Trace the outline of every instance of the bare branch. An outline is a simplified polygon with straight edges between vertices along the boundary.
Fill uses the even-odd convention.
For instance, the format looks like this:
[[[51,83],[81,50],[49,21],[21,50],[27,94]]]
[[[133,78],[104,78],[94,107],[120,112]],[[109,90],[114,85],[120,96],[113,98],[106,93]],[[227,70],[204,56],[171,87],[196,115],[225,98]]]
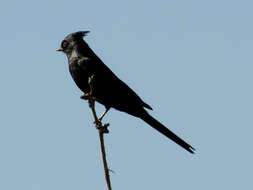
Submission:
[[[106,158],[106,155],[104,141],[104,133],[109,133],[108,127],[109,125],[109,123],[105,123],[103,126],[101,121],[103,117],[102,116],[99,120],[98,118],[95,109],[95,98],[93,97],[94,89],[95,76],[93,75],[89,78],[88,82],[90,86],[90,92],[81,96],[80,98],[83,99],[88,100],[89,107],[91,108],[93,115],[94,119],[95,119],[94,123],[96,128],[97,128],[99,133],[100,143],[101,150],[103,163],[104,167],[105,177],[107,184],[108,190],[112,190],[111,185],[109,171]],[[106,110],[105,114],[107,112]],[[103,116],[105,115],[104,113]]]

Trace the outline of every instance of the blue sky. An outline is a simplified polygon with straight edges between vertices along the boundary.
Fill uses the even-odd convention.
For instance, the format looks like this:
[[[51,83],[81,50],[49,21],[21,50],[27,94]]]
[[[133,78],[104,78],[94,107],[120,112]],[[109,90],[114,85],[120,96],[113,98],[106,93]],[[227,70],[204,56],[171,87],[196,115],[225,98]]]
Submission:
[[[253,157],[252,144],[253,123],[252,56],[253,31],[252,22],[252,1],[196,1],[161,1],[111,1],[31,1],[25,0],[20,2],[12,1],[1,2],[0,10],[1,32],[1,58],[0,81],[1,88],[0,127],[0,189],[9,190],[33,190],[106,189],[100,152],[98,135],[92,124],[93,118],[87,103],[79,99],[81,93],[72,80],[69,73],[66,56],[56,51],[62,40],[68,33],[80,30],[91,30],[90,34],[85,39],[101,59],[123,80],[139,94],[154,110],[151,114],[197,149],[197,153],[192,155],[158,133],[140,120],[112,109],[105,118],[105,122],[110,122],[110,134],[105,137],[109,167],[116,173],[111,175],[112,189],[196,189],[227,189],[234,190],[241,189],[248,190],[252,189],[252,161]],[[98,105],[98,111],[103,112],[103,107]]]

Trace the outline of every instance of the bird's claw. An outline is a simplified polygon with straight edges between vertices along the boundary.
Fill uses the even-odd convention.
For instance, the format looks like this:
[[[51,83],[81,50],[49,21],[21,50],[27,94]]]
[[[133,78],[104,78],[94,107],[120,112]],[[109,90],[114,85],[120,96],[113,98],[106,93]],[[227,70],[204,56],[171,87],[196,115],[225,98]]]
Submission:
[[[81,96],[79,97],[82,99],[87,100],[91,97],[89,93],[86,93]]]
[[[99,120],[95,120],[93,123],[97,126],[99,127],[102,126],[102,122]]]
[[[94,121],[94,124],[96,124],[96,127],[100,132],[105,133],[109,133],[108,127],[109,125],[109,123],[105,123],[103,126],[102,123],[99,121],[95,122],[97,121]]]
[[[88,100],[88,104],[90,108],[91,107],[94,105],[94,100],[95,100],[91,95],[90,93],[86,93],[81,96],[80,97],[81,99]]]

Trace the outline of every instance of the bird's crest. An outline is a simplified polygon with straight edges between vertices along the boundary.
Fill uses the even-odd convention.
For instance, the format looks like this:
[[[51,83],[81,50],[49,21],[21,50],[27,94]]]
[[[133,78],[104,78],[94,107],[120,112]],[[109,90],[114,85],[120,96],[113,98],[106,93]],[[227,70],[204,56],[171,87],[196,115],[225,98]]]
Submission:
[[[78,37],[83,37],[87,35],[90,31],[79,31],[73,34],[76,35]]]

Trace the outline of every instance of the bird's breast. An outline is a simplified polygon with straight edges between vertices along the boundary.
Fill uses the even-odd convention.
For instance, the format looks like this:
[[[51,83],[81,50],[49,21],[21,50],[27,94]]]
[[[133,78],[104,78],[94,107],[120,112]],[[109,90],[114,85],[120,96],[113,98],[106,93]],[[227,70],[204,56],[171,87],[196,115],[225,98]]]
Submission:
[[[89,92],[88,77],[88,73],[85,69],[81,68],[78,64],[78,63],[77,59],[76,61],[70,61],[69,66],[69,70],[72,77],[78,87],[85,93]]]

